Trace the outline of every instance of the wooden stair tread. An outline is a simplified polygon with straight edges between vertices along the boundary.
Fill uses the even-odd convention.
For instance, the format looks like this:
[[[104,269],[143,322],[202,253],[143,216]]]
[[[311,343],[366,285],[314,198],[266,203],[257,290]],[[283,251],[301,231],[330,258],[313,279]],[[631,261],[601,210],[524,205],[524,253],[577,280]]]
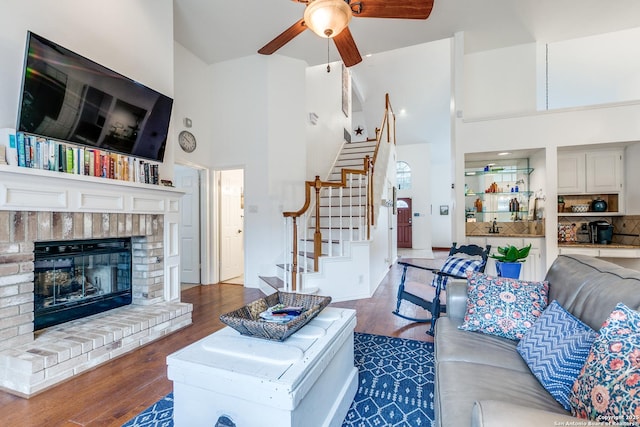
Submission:
[[[268,285],[272,287],[277,290],[278,290],[284,286],[284,281],[278,277],[274,276],[259,276],[259,280],[260,279]]]

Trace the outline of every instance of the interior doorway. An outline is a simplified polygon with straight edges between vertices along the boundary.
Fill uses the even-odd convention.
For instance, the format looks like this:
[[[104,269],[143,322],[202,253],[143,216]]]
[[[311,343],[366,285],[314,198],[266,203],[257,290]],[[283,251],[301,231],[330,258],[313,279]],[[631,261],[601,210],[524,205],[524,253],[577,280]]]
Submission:
[[[201,284],[201,244],[200,240],[201,230],[201,221],[200,217],[201,205],[200,197],[201,187],[201,170],[196,168],[176,164],[174,167],[174,178],[176,187],[185,192],[180,201],[180,280],[182,284]]]
[[[399,198],[397,201],[397,248],[412,248],[412,202],[411,198]]]
[[[219,216],[219,233],[220,239],[219,262],[220,282],[238,284],[244,284],[244,169],[235,169],[233,170],[223,170],[219,172]]]

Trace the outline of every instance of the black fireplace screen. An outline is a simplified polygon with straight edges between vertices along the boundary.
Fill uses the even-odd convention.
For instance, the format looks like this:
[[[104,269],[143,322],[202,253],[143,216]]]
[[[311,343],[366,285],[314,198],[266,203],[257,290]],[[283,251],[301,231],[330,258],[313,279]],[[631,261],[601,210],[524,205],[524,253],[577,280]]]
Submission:
[[[131,303],[132,298],[131,283],[131,238],[115,238],[75,241],[35,242],[34,279],[34,329],[36,330],[105,311]]]

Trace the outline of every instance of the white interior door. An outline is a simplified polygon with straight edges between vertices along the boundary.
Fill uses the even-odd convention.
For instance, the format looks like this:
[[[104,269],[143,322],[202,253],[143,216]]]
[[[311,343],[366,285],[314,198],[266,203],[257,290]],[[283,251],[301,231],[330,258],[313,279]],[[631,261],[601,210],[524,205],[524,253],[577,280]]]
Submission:
[[[229,170],[221,171],[220,178],[220,281],[236,278],[243,275],[244,271],[244,248],[243,244],[244,222],[243,191],[243,176],[244,170]]]
[[[174,179],[177,187],[186,193],[180,200],[180,213],[181,217],[180,226],[180,245],[181,283],[192,283],[201,284],[200,269],[200,198],[199,170],[183,166],[176,165],[174,169]]]

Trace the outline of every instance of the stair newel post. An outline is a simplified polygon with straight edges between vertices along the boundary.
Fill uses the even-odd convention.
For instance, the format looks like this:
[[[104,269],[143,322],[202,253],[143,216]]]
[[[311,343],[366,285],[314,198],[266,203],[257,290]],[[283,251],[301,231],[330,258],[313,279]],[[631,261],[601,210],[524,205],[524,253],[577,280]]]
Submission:
[[[292,220],[292,248],[293,246],[292,254],[291,277],[291,291],[296,293],[297,289],[297,285],[298,259],[298,250],[297,227],[297,217],[293,215]],[[286,264],[285,269],[286,271]]]
[[[363,168],[366,172],[366,180],[367,184],[366,201],[366,230],[367,240],[371,239],[370,238],[370,229],[373,224],[374,226],[373,201],[373,194],[374,196],[373,187],[373,163],[370,157],[367,155],[364,160],[364,168]]]
[[[314,271],[319,271],[319,263],[318,261],[322,250],[321,246],[322,242],[322,237],[320,229],[320,192],[322,185],[322,183],[318,175],[317,177],[316,175],[314,184],[316,196],[315,205],[315,221],[314,244]]]

